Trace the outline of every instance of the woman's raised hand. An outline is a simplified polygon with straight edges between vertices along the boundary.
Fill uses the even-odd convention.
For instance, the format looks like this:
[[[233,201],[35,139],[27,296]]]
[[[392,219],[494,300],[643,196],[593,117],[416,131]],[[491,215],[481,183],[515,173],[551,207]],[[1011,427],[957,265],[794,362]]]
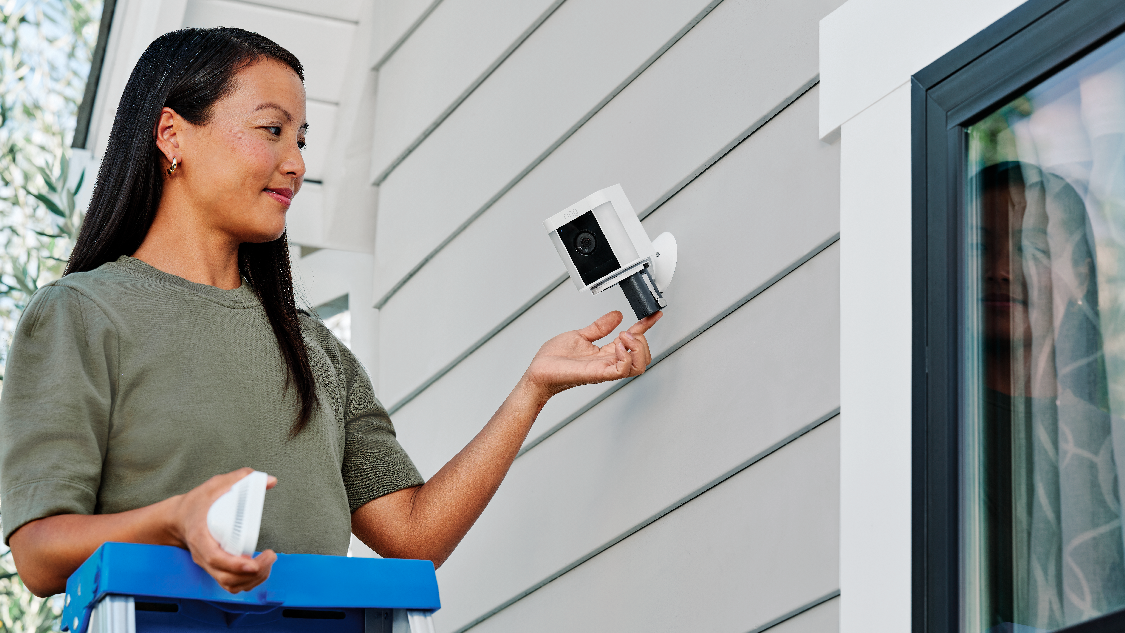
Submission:
[[[544,344],[534,358],[525,375],[527,379],[545,391],[548,397],[575,386],[613,380],[642,374],[652,358],[648,343],[643,334],[663,315],[660,311],[639,321],[608,344],[599,347],[594,343],[610,334],[623,320],[621,312],[614,311],[604,315],[585,328],[560,334]]]
[[[207,524],[207,514],[212,504],[242,478],[254,471],[247,467],[225,474],[217,475],[185,494],[177,498],[178,502],[172,524],[175,535],[190,552],[194,561],[210,574],[223,588],[232,593],[249,590],[265,581],[269,576],[272,565],[276,559],[276,554],[271,550],[262,551],[256,558],[233,555],[225,551],[211,534]],[[276,477],[269,476],[267,489],[276,485]]]

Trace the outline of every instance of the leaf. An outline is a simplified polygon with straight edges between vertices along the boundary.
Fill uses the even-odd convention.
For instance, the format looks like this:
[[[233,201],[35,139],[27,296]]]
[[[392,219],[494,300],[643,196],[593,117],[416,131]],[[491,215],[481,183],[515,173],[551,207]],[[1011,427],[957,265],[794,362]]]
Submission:
[[[31,193],[29,190],[28,193],[41,202],[47,207],[50,212],[65,219],[66,215],[58,206],[55,202],[45,195],[38,193]]]
[[[76,184],[73,190],[73,195],[77,195],[79,190],[80,190],[85,178],[86,173],[86,169],[84,167],[79,176]]]
[[[37,167],[37,169],[43,177],[46,185],[52,193],[57,193],[57,189],[55,185],[53,180],[53,176],[45,169],[41,167]]]

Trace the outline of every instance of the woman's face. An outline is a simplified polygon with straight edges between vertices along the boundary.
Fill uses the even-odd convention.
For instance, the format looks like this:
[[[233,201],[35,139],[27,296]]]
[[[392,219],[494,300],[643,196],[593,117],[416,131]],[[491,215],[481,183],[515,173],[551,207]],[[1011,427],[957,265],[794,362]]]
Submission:
[[[184,125],[180,147],[184,170],[170,178],[182,177],[184,186],[177,188],[177,195],[189,196],[190,206],[209,229],[225,234],[239,243],[271,241],[280,237],[285,227],[285,215],[291,199],[300,189],[306,169],[302,156],[307,126],[304,87],[298,75],[285,64],[267,59],[244,68],[235,76],[235,90],[214,104],[210,121],[200,126]]]
[[[1035,217],[1029,219],[1029,203],[1022,185],[992,187],[983,193],[978,242],[974,244],[982,269],[982,296],[984,339],[1002,346],[1030,344],[1032,336],[1029,305],[1035,301],[1050,301],[1050,274],[1045,231],[1039,227]],[[1030,270],[1033,280],[1026,278]]]

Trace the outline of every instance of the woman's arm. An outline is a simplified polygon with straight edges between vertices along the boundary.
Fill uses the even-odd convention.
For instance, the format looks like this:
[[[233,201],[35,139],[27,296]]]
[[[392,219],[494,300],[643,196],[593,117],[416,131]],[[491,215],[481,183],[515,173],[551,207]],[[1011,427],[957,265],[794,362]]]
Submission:
[[[251,472],[249,467],[216,476],[191,491],[142,508],[115,514],[91,515],[67,514],[47,517],[30,522],[17,529],[8,540],[22,582],[36,595],[43,597],[65,591],[66,579],[104,542],[128,542],[179,546],[189,550],[195,562],[205,569],[225,589],[233,593],[248,590],[267,579],[276,555],[269,549],[254,559],[232,555],[223,550],[211,535],[206,524],[206,515],[212,503],[236,482]],[[275,485],[276,479],[271,477],[267,487]]]
[[[608,345],[598,349],[593,343],[611,333],[623,318],[618,311],[602,317],[586,328],[556,336],[542,347],[519,382],[501,406],[475,438],[424,485],[406,489],[372,500],[355,511],[352,516],[353,532],[380,555],[401,558],[430,559],[438,567],[445,561],[479,516],[502,482],[538,414],[550,397],[570,387],[640,375],[652,359],[644,333],[661,317],[660,312],[640,321]]]

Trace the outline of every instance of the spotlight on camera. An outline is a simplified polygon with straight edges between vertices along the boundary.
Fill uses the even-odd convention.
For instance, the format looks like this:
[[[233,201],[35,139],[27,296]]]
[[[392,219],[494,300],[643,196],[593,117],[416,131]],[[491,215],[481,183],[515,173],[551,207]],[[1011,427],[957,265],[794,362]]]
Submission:
[[[619,284],[639,320],[667,306],[664,294],[674,274],[677,258],[676,241],[670,233],[663,233],[651,241],[619,184],[594,193],[545,220],[544,224],[556,249],[566,265],[571,278],[579,291],[596,294]]]

